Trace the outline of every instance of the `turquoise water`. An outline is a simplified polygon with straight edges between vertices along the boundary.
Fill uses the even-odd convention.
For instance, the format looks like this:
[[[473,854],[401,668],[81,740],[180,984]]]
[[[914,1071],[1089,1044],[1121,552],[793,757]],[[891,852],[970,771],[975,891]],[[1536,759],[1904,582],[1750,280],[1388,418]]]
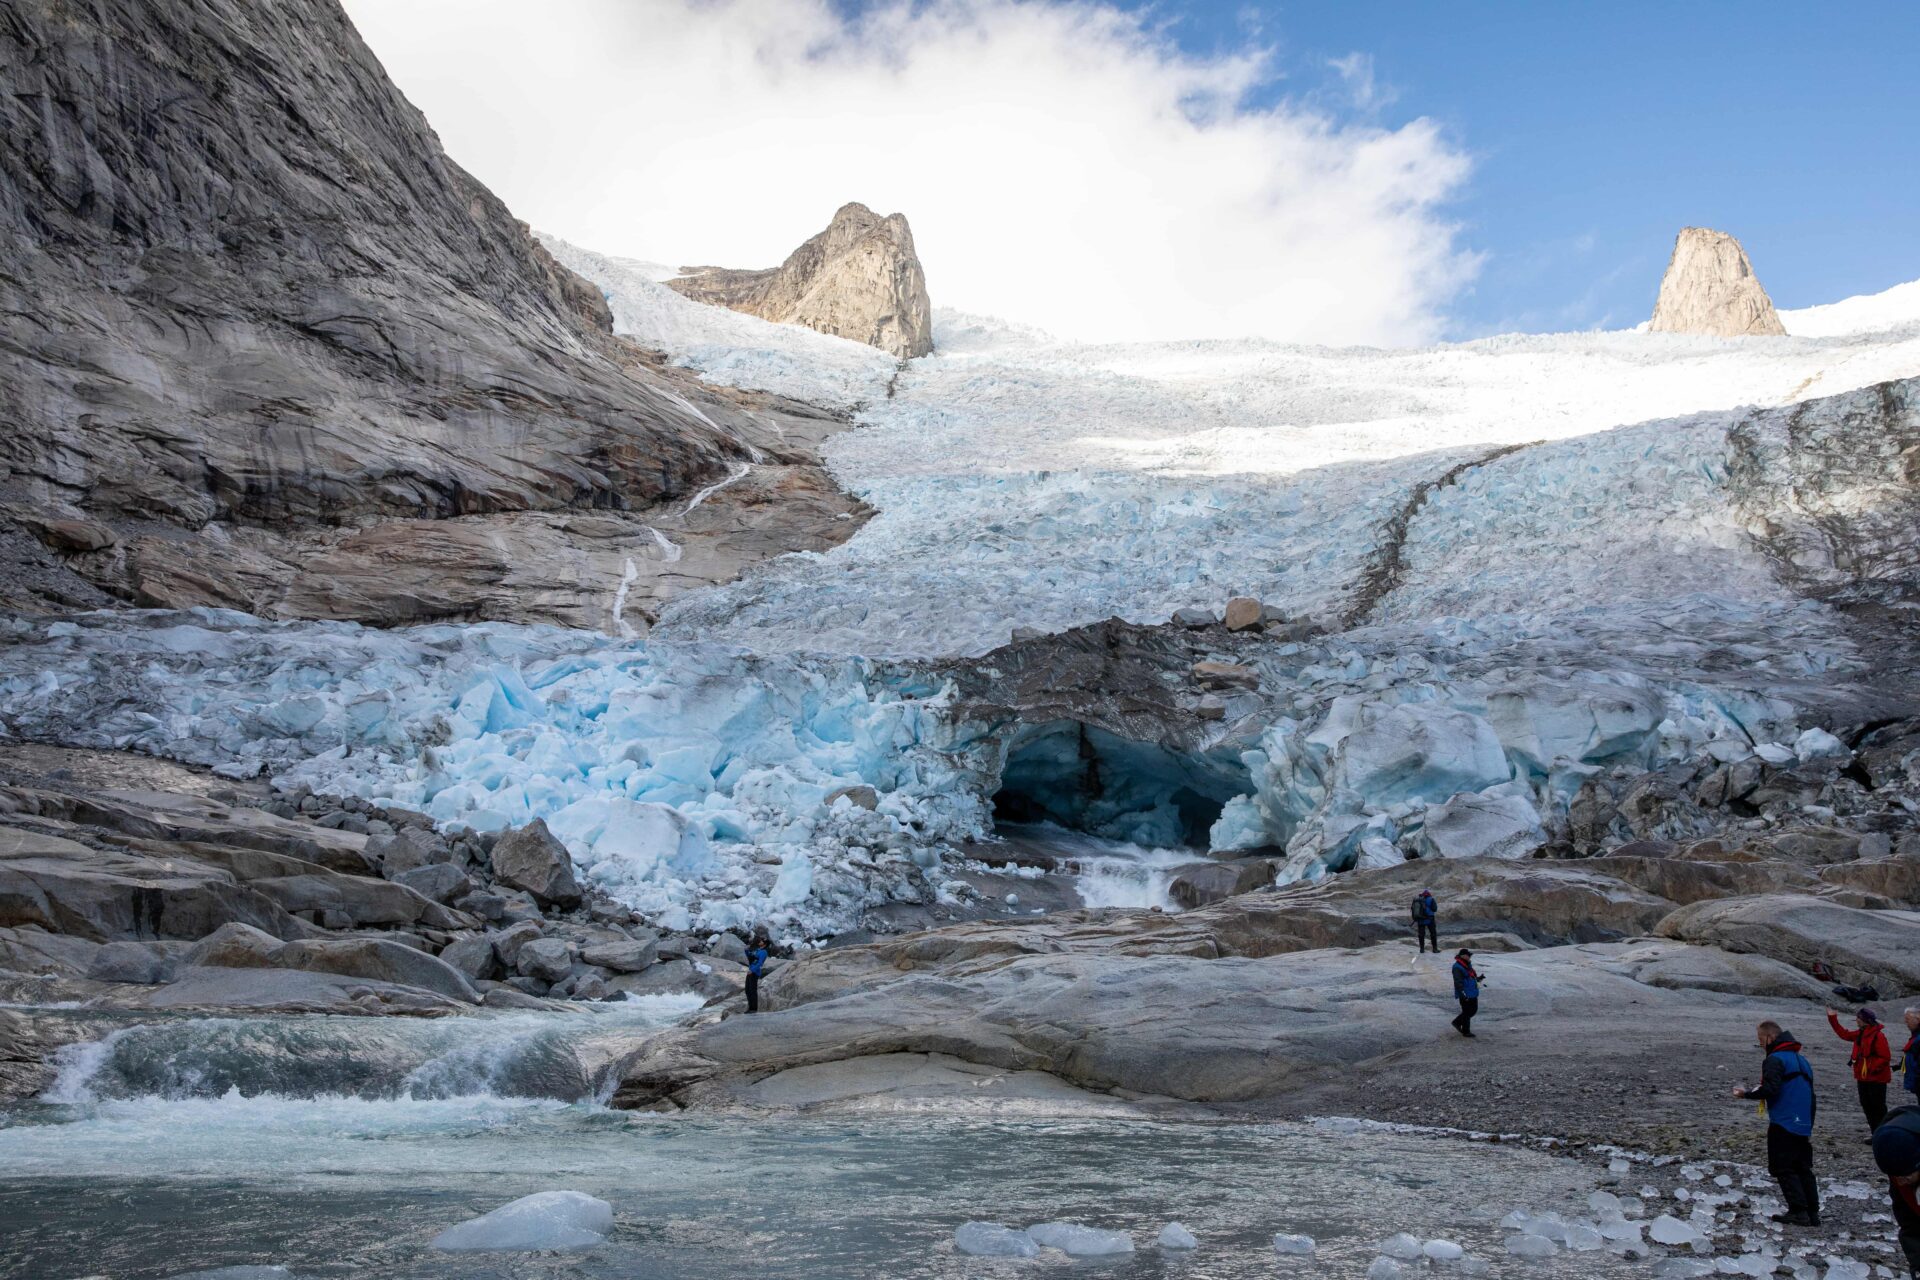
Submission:
[[[542,1069],[516,1074],[508,1050],[503,1080],[575,1079],[555,1045],[605,1028],[556,1016],[551,1035],[522,1016],[428,1024],[360,1019],[189,1019],[125,1032],[105,1048],[75,1050],[51,1099],[12,1109],[0,1123],[0,1273],[10,1277],[163,1277],[210,1266],[277,1263],[304,1277],[758,1277],[829,1280],[869,1277],[990,1277],[1077,1272],[1116,1277],[1179,1276],[1186,1280],[1363,1275],[1378,1240],[1396,1231],[1451,1238],[1493,1261],[1495,1276],[1628,1275],[1627,1263],[1592,1253],[1543,1265],[1506,1258],[1495,1220],[1514,1206],[1581,1211],[1595,1172],[1527,1149],[1306,1126],[944,1117],[917,1113],[843,1117],[634,1115],[573,1098],[447,1092],[445,1071],[420,1090],[421,1065],[486,1057],[474,1047],[493,1038],[523,1044]],[[613,1204],[617,1228],[602,1247],[571,1255],[442,1255],[428,1247],[438,1231],[525,1194],[559,1187],[585,1191]],[[1076,1262],[1054,1253],[1032,1262],[971,1259],[952,1250],[953,1229],[974,1217],[1022,1226],[1059,1218],[1132,1232],[1140,1250],[1130,1257]],[[1169,1219],[1185,1222],[1203,1242],[1195,1255],[1160,1254],[1151,1242]],[[1275,1231],[1312,1234],[1321,1244],[1314,1259],[1277,1259],[1268,1242]],[[236,1065],[251,1052],[262,1060],[252,1074]]]

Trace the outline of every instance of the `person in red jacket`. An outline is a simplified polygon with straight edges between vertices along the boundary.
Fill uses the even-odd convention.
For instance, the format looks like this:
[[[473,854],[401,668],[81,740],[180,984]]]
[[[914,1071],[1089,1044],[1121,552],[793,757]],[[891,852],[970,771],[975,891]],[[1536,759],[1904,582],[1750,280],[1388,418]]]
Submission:
[[[1835,1009],[1826,1010],[1831,1027],[1837,1036],[1853,1043],[1849,1063],[1856,1081],[1859,1100],[1871,1131],[1879,1128],[1887,1113],[1887,1087],[1892,1078],[1890,1051],[1885,1031],[1873,1009],[1862,1006],[1855,1015],[1856,1030],[1843,1028]]]

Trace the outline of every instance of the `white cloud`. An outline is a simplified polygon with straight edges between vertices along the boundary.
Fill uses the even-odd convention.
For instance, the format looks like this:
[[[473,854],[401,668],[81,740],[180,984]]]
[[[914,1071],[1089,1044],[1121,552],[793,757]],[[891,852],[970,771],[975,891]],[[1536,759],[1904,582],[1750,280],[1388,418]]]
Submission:
[[[1137,16],[1079,0],[934,0],[886,5],[849,21],[823,0],[570,0],[532,7],[519,0],[346,0],[352,17],[397,84],[425,112],[451,154],[536,226],[603,252],[673,261],[772,266],[849,199],[909,215],[936,303],[991,312],[1088,339],[1262,336],[1318,342],[1405,344],[1436,335],[1440,310],[1477,264],[1458,247],[1440,206],[1466,177],[1467,159],[1426,120],[1391,129],[1337,120],[1296,102],[1250,109],[1245,98],[1271,77],[1263,49],[1215,59],[1185,56]],[[1355,60],[1348,78],[1370,93],[1371,68]]]

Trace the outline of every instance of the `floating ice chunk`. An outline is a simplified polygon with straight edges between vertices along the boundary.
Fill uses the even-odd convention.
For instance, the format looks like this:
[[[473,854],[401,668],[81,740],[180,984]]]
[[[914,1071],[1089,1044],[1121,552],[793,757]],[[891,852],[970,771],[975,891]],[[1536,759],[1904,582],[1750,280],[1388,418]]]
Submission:
[[[238,1265],[186,1273],[169,1278],[172,1280],[294,1280],[294,1272],[285,1267],[276,1265]]]
[[[1597,1189],[1588,1196],[1588,1204],[1594,1213],[1604,1218],[1611,1213],[1620,1213],[1622,1209],[1621,1199],[1613,1193]]]
[[[1365,1273],[1366,1280],[1402,1280],[1404,1271],[1400,1263],[1393,1258],[1382,1256],[1374,1259]]]
[[[517,1199],[488,1213],[443,1231],[431,1242],[433,1248],[445,1251],[538,1251],[587,1249],[601,1244],[613,1225],[612,1208],[607,1202],[577,1191],[561,1190],[538,1193]]]
[[[1714,1184],[1723,1188],[1732,1186],[1733,1180],[1731,1176],[1727,1174],[1720,1174],[1713,1178]]]
[[[1158,1246],[1163,1249],[1188,1250],[1198,1249],[1198,1240],[1185,1225],[1177,1221],[1168,1223],[1161,1231],[1157,1239]]]
[[[1463,1247],[1452,1241],[1441,1239],[1432,1239],[1425,1242],[1421,1251],[1427,1258],[1439,1261],[1452,1261],[1460,1259],[1464,1253]]]
[[[1672,1246],[1689,1245],[1701,1239],[1701,1233],[1696,1227],[1671,1215],[1664,1214],[1654,1220],[1648,1230],[1649,1237],[1656,1243]]]
[[[1869,1264],[1858,1260],[1828,1256],[1824,1280],[1869,1280],[1872,1272]]]
[[[1616,1158],[1609,1161],[1609,1172],[1616,1174],[1625,1174],[1631,1170],[1631,1162],[1623,1158]]]
[[[1520,1234],[1506,1238],[1505,1245],[1507,1252],[1513,1256],[1529,1258],[1547,1258],[1556,1254],[1559,1247],[1554,1241],[1544,1236],[1532,1234]]]
[[[1838,1198],[1862,1200],[1871,1200],[1878,1194],[1875,1189],[1864,1183],[1853,1181],[1836,1181],[1828,1182],[1826,1189],[1826,1195],[1831,1198]]]
[[[1398,1233],[1382,1241],[1378,1246],[1381,1253],[1389,1257],[1402,1260],[1413,1260],[1421,1256],[1421,1239],[1408,1233]]]
[[[1609,1241],[1637,1244],[1641,1242],[1643,1224],[1621,1218],[1602,1223],[1599,1229],[1602,1236]]]
[[[1502,1229],[1512,1232],[1520,1232],[1524,1230],[1531,1219],[1531,1213],[1524,1209],[1514,1209],[1501,1219],[1498,1224]]]
[[[1134,1252],[1134,1243],[1127,1233],[1056,1221],[1036,1225],[1028,1229],[1028,1235],[1037,1245],[1056,1249],[1075,1257],[1106,1256]]]
[[[1310,1235],[1278,1233],[1272,1237],[1272,1245],[1275,1252],[1284,1255],[1310,1255],[1315,1252],[1316,1242]]]
[[[955,1230],[954,1237],[955,1246],[960,1252],[974,1256],[1031,1258],[1038,1255],[1039,1247],[1027,1232],[1014,1230],[1002,1224],[979,1221],[969,1221]]]

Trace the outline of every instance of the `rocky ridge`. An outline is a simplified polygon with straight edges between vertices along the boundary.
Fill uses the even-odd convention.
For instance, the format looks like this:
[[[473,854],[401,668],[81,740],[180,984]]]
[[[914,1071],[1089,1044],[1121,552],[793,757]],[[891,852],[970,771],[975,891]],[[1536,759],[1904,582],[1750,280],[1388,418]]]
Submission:
[[[621,632],[610,605],[617,594],[641,616],[683,587],[724,580],[769,551],[829,546],[851,533],[857,511],[815,468],[814,444],[841,421],[772,397],[716,390],[613,337],[606,300],[542,249],[492,194],[447,159],[423,117],[399,95],[333,0],[280,5],[103,3],[79,8],[32,0],[0,23],[0,56],[11,90],[0,110],[0,238],[10,267],[0,283],[0,335],[11,373],[0,393],[0,516],[9,521],[0,595],[22,610],[92,606],[109,599],[153,606],[217,605],[277,616],[404,622],[436,617],[549,621]],[[701,528],[680,520],[696,493],[749,465],[769,468],[758,484],[716,497]],[[666,541],[690,546],[685,559],[665,556]]]
[[[897,213],[882,218],[857,201],[839,208],[827,228],[801,245],[779,268],[741,270],[707,266],[683,268],[683,274],[664,283],[688,298],[858,341],[905,359],[926,355],[933,350],[931,310],[923,272],[905,216]]]
[[[1701,227],[1686,227],[1679,234],[1662,280],[1649,328],[1657,332],[1692,333],[1718,337],[1783,336],[1787,333],[1739,241],[1725,233]]]

